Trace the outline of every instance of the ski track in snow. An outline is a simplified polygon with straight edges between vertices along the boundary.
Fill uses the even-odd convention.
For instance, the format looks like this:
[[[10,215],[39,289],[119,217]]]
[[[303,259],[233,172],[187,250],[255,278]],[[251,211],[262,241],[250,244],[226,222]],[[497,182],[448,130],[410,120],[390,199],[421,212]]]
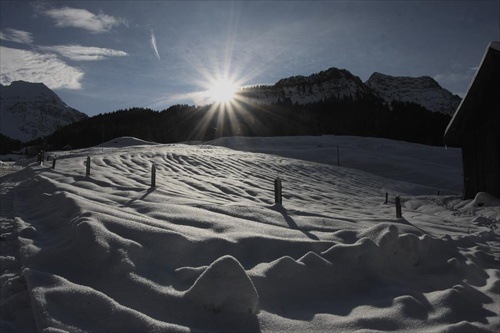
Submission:
[[[147,332],[205,330],[212,331],[388,331],[479,331],[494,332],[500,329],[500,241],[497,233],[489,229],[500,221],[500,204],[478,206],[474,201],[462,202],[457,195],[434,195],[438,187],[389,179],[363,171],[315,162],[290,158],[283,147],[271,147],[281,139],[261,139],[261,150],[282,150],[280,155],[240,151],[212,145],[166,145],[92,148],[73,152],[59,152],[55,170],[49,161],[40,166],[33,164],[18,173],[13,204],[20,244],[19,257],[30,294],[37,330],[58,329],[76,332],[98,331]],[[283,206],[274,204],[273,181],[279,175],[283,184]],[[403,218],[395,218],[394,195],[402,196]],[[389,149],[376,139],[371,140],[384,155],[395,146],[404,147],[404,143],[391,142]],[[431,162],[444,172],[454,170],[449,160]],[[156,188],[150,187],[152,163],[156,165]],[[85,176],[85,159],[91,157],[91,176]],[[413,164],[416,146],[404,150]],[[289,139],[297,147],[314,139]],[[2,318],[5,327],[16,319]],[[390,194],[390,203],[384,204],[386,191]],[[9,305],[13,313],[21,308]],[[436,157],[429,149],[429,159]]]

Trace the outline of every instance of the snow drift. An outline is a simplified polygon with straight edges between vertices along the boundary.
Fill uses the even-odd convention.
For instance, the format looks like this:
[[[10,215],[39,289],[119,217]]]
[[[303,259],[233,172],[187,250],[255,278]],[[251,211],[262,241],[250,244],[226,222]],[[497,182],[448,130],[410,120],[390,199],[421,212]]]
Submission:
[[[325,138],[259,139],[261,149],[282,150],[282,156],[234,150],[214,145],[160,145],[100,148],[58,153],[56,167],[34,164],[15,174],[19,182],[12,185],[14,216],[18,232],[20,260],[24,268],[16,276],[26,280],[37,330],[82,332],[95,331],[144,332],[177,331],[389,331],[475,331],[494,332],[500,329],[499,313],[500,299],[499,237],[494,228],[500,218],[500,207],[495,199],[483,194],[474,201],[461,201],[458,195],[436,195],[437,191],[452,193],[450,187],[432,183],[431,178],[453,178],[457,167],[452,161],[460,156],[458,151],[421,146],[428,158],[418,163],[419,149],[407,149],[406,143],[390,142],[407,173],[396,173],[398,181],[367,172],[313,161],[313,153],[303,150],[309,161],[284,157],[283,140],[291,142],[288,152],[296,153],[299,145],[326,147]],[[352,162],[360,166],[379,151],[389,157],[391,149],[384,149],[383,142],[371,138],[371,154],[352,154]],[[434,174],[421,185],[412,172],[431,160],[443,177]],[[273,181],[277,175],[283,180],[283,205],[274,204]],[[403,218],[395,218],[393,197],[402,196]],[[91,176],[84,176],[86,155],[91,156]],[[151,187],[151,166],[154,162],[157,170],[156,187]],[[362,145],[365,139],[350,138],[351,150]],[[8,306],[12,313],[20,312],[26,303]],[[336,149],[335,137],[328,139],[328,149]],[[15,294],[14,288],[2,287],[2,293]]]

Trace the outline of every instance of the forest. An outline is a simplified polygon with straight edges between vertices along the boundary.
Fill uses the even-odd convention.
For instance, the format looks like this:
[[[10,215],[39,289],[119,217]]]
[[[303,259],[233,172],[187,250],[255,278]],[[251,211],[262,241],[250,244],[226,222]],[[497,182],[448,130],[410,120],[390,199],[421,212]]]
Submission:
[[[162,143],[175,143],[189,141],[209,141],[219,137],[236,136],[280,136],[317,135],[346,135],[379,137],[432,145],[442,145],[444,131],[451,117],[440,113],[431,112],[417,104],[411,103],[394,102],[389,106],[381,100],[373,97],[361,98],[349,98],[331,99],[305,105],[292,104],[288,99],[273,105],[244,104],[240,102],[227,105],[207,105],[203,106],[175,105],[163,111],[156,111],[144,108],[134,108],[97,115],[69,125],[58,130],[50,136],[32,141],[24,145],[43,145],[45,149],[82,148],[94,146],[120,136],[132,136],[140,139]]]

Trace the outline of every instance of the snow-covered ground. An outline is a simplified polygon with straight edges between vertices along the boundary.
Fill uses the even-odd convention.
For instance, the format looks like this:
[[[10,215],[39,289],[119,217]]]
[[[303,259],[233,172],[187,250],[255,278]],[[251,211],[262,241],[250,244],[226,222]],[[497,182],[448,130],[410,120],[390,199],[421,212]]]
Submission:
[[[331,136],[282,138],[232,138],[196,145],[150,145],[126,137],[97,148],[59,153],[54,170],[50,161],[40,166],[32,161],[22,170],[1,176],[2,269],[1,332],[20,330],[87,332],[241,331],[286,332],[348,331],[497,332],[500,328],[500,239],[495,228],[500,220],[500,201],[481,192],[474,200],[460,201],[461,179],[460,151],[381,139]],[[274,204],[274,180],[278,175],[283,183],[283,205]],[[401,195],[402,218],[395,218],[394,196]],[[156,187],[151,187],[151,163],[156,165]],[[91,156],[90,176],[86,176],[86,156]]]

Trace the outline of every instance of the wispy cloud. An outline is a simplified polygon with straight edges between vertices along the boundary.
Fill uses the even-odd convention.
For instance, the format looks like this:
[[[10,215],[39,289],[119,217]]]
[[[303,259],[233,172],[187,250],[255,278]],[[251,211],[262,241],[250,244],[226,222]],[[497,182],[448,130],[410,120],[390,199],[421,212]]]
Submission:
[[[124,23],[124,21],[103,13],[95,14],[87,10],[68,7],[62,7],[64,8],[46,9],[41,13],[52,18],[56,23],[56,27],[74,27],[83,29],[93,33],[101,33],[109,31],[113,27]]]
[[[44,46],[39,48],[43,50],[57,53],[64,57],[65,57],[74,61],[94,61],[103,60],[112,57],[121,57],[129,55],[123,51],[105,48],[96,47],[92,47],[77,45],[57,45],[55,46]]]
[[[0,83],[5,85],[9,84],[13,81],[21,80],[31,82],[42,82],[52,89],[62,88],[73,89],[81,89],[81,81],[84,75],[80,69],[70,66],[63,61],[57,58],[56,54],[44,54],[32,51],[11,48],[0,46],[0,56],[2,60],[0,63]]]
[[[10,28],[8,28],[0,32],[0,39],[2,40],[23,44],[29,44],[33,43],[34,40],[32,34],[29,32],[24,31]]]
[[[153,30],[151,30],[151,44],[159,61],[161,61],[161,59],[158,50],[156,40],[156,38]]]

